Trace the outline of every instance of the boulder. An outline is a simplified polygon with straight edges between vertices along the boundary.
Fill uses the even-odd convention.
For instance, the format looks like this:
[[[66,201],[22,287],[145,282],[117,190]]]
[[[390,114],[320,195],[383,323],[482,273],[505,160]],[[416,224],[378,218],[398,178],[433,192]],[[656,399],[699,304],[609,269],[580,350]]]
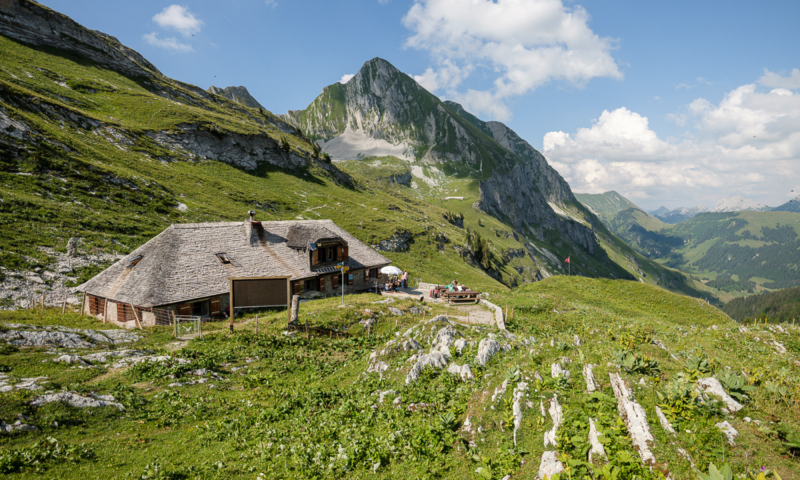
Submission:
[[[476,355],[475,362],[484,367],[488,361],[502,348],[495,338],[493,334],[488,334],[490,335],[480,341],[478,349],[478,354]]]

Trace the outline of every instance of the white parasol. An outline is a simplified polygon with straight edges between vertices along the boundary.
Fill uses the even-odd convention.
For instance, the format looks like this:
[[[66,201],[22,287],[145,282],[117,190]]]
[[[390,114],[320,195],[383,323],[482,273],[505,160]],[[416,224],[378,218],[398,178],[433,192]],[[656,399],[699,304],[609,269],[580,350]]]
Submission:
[[[399,275],[403,273],[403,271],[397,267],[393,266],[388,266],[381,268],[380,272],[384,274],[393,275]]]

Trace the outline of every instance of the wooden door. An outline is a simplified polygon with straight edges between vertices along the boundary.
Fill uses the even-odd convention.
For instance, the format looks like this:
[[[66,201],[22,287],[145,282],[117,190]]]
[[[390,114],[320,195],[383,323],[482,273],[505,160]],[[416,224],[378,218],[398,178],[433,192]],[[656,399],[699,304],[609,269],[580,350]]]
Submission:
[[[210,316],[221,316],[221,299],[219,298],[212,298],[210,301]]]
[[[313,250],[312,252],[311,263],[313,267],[319,263],[319,250]]]

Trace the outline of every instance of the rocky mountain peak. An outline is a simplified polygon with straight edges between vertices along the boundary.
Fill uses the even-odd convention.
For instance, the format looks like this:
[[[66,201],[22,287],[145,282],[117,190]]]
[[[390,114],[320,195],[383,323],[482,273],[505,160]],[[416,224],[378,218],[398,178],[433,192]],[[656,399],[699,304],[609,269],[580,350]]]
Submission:
[[[208,88],[208,92],[213,94],[220,95],[232,101],[247,107],[264,109],[264,108],[249,92],[244,86],[232,86],[221,88],[212,85]]]
[[[770,208],[751,199],[747,199],[741,196],[732,196],[732,197],[719,200],[716,205],[713,211],[716,212],[752,211],[762,211],[769,210]]]

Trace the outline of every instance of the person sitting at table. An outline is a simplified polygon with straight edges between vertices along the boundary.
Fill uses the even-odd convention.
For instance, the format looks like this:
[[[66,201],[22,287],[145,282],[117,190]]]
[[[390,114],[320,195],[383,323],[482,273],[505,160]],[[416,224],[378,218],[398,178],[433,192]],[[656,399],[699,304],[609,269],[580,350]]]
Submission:
[[[459,284],[459,285],[456,286],[456,291],[460,292],[464,291],[463,286]]]

